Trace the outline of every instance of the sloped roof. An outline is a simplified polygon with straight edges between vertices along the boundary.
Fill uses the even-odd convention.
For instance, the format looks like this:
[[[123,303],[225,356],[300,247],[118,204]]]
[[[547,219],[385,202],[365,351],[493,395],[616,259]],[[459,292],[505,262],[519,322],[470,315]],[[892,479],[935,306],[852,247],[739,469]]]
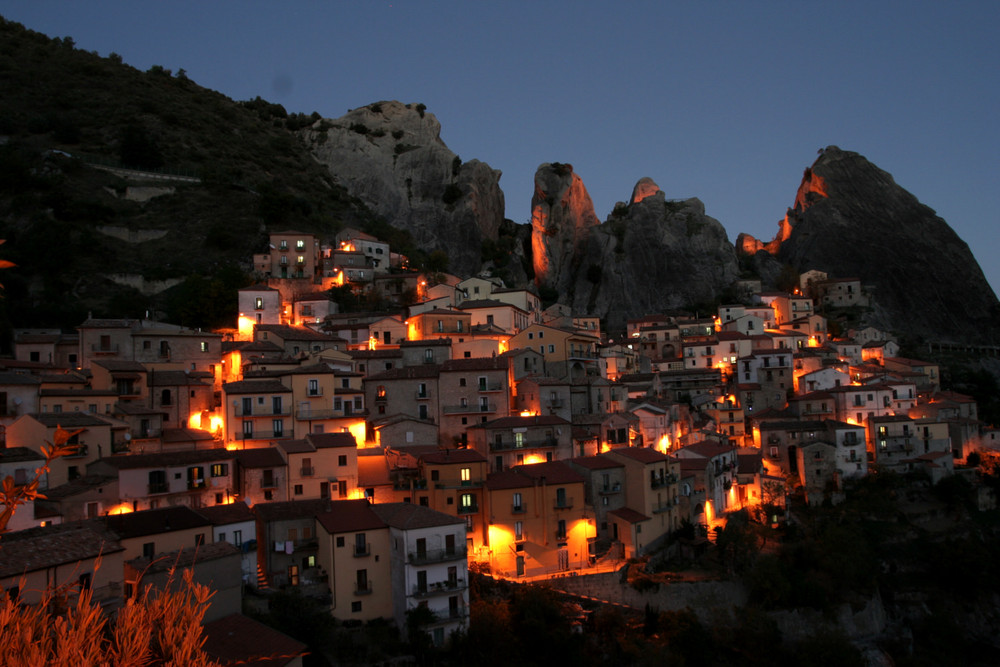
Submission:
[[[371,506],[372,510],[389,526],[403,530],[437,527],[460,524],[465,525],[464,519],[412,503],[380,503]]]

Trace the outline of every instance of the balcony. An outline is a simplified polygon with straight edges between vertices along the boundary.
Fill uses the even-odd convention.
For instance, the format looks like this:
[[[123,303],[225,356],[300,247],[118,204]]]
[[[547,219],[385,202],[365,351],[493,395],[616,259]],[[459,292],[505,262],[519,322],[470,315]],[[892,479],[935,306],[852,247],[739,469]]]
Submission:
[[[187,484],[187,490],[201,490],[206,488],[206,481],[203,479],[196,479],[194,480],[189,480]]]
[[[306,392],[308,397],[322,397],[324,394],[323,387],[318,387],[320,388],[310,389]]]
[[[565,403],[563,399],[549,399],[544,402],[545,407],[553,409],[559,409],[564,407]]]
[[[456,578],[458,579],[446,580],[427,584],[426,586],[414,585],[412,591],[413,597],[430,597],[436,595],[451,593],[466,588],[466,582],[464,578]]]
[[[621,482],[616,482],[612,484],[604,485],[598,489],[598,493],[602,495],[617,493],[621,492]]]
[[[553,506],[555,510],[565,509],[571,509],[573,506],[573,498],[567,498],[558,499],[558,497],[554,502]]]
[[[372,592],[372,586],[371,582],[364,582],[360,583],[356,583],[354,591],[355,595],[370,595]]]
[[[522,504],[518,504],[512,505],[511,512],[513,514],[524,514],[526,511],[526,506],[523,502]]]
[[[419,550],[409,553],[409,560],[411,564],[416,565],[445,562],[455,560],[466,559],[467,553],[465,546],[457,546],[450,549],[446,548]]]
[[[276,431],[272,430],[267,430],[247,432],[241,432],[234,435],[234,440],[263,440],[293,438],[293,430],[288,430]]]
[[[290,407],[281,406],[277,411],[273,410],[273,406],[253,406],[250,410],[244,411],[242,406],[235,407],[235,417],[258,417],[265,418],[283,416],[291,416],[291,411]]]
[[[470,505],[460,505],[457,510],[457,514],[462,515],[466,515],[478,513],[478,504],[474,504]]]
[[[520,442],[515,441],[501,442],[491,444],[491,450],[495,452],[501,451],[525,449],[532,449],[554,447],[558,447],[558,441],[554,438],[543,438],[534,440],[523,440]]]
[[[355,544],[353,550],[353,555],[358,558],[370,556],[371,552],[370,543],[366,543],[362,544]]]
[[[278,488],[280,481],[278,477],[266,478],[266,477],[260,480],[260,489],[265,490],[274,489]]]
[[[418,400],[429,400],[431,396],[431,392],[429,390],[419,391],[419,390],[415,392],[415,398]]]
[[[312,477],[315,473],[315,468],[311,466],[304,466],[300,468],[300,477]]]
[[[477,388],[479,392],[495,392],[504,391],[505,389],[504,384],[496,382],[492,383],[479,384]]]
[[[488,402],[485,404],[476,404],[444,406],[441,411],[445,414],[480,413],[489,413],[498,411],[496,403]]]
[[[118,354],[120,347],[118,344],[91,344],[91,351],[95,354]]]
[[[153,482],[148,484],[148,494],[161,494],[169,492],[169,486],[168,482],[164,481],[165,482]]]

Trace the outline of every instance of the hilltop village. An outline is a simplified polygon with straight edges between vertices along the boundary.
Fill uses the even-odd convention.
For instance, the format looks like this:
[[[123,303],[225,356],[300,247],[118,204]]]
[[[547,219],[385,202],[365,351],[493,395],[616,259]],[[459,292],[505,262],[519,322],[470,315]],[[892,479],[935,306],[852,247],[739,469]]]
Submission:
[[[869,306],[869,293],[859,280],[809,271],[791,293],[762,291],[760,281],[740,280],[733,287],[739,299],[701,317],[664,313],[630,320],[624,336],[607,338],[599,320],[543,303],[531,289],[508,289],[496,278],[411,271],[385,241],[347,228],[329,242],[292,230],[270,234],[270,252],[252,257],[257,284],[239,291],[239,321],[226,331],[193,330],[149,319],[86,319],[74,332],[19,330],[13,359],[0,360],[0,475],[24,486],[46,461],[41,448],[66,430],[74,453],[54,460],[40,482],[44,496],[16,509],[0,548],[0,587],[30,605],[48,585],[76,581],[111,611],[142,586],[162,584],[165,569],[179,562],[217,591],[206,620],[210,625],[239,611],[243,595],[292,588],[319,599],[340,621],[388,620],[405,629],[408,611],[422,607],[432,612],[424,628],[437,646],[468,625],[470,570],[521,581],[606,571],[673,543],[683,530],[710,541],[732,512],[748,509],[778,524],[794,497],[812,505],[842,501],[848,481],[883,471],[924,474],[932,482],[971,471],[970,455],[996,447],[998,433],[980,423],[974,399],[941,389],[938,365],[900,356],[899,344],[887,333],[866,327],[831,337],[825,312]],[[362,303],[391,302],[394,310],[346,312],[332,295]],[[980,503],[996,504],[985,488]]]

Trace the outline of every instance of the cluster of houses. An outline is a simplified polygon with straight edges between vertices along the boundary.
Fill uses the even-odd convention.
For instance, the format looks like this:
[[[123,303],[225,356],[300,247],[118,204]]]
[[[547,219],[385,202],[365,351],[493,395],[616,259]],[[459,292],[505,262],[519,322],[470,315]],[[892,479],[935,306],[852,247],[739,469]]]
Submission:
[[[788,492],[801,490],[810,503],[839,500],[846,481],[880,469],[923,473],[937,481],[997,437],[979,421],[973,399],[941,389],[937,365],[899,357],[899,348],[886,333],[867,328],[833,340],[824,313],[868,304],[861,282],[808,271],[794,293],[765,292],[751,280],[736,284],[743,302],[723,305],[712,318],[663,313],[633,320],[615,340],[604,336],[598,318],[578,316],[559,304],[545,308],[532,290],[505,288],[497,279],[412,273],[386,243],[355,230],[344,230],[329,248],[309,233],[272,233],[270,253],[253,257],[260,283],[239,291],[239,321],[232,330],[207,332],[146,320],[88,318],[73,333],[39,330],[18,332],[14,358],[0,361],[0,475],[24,485],[44,462],[42,446],[67,430],[75,453],[53,461],[42,481],[44,495],[16,511],[0,548],[0,586],[30,604],[48,584],[77,581],[109,607],[159,580],[172,563],[184,563],[219,591],[208,620],[222,620],[238,609],[241,592],[295,587],[326,602],[332,615],[346,622],[388,618],[404,629],[407,612],[421,606],[434,613],[426,629],[438,644],[468,623],[468,567],[511,578],[562,575],[645,554],[689,523],[710,531],[736,509],[783,505]],[[399,302],[398,312],[340,312],[326,290],[339,285]]]

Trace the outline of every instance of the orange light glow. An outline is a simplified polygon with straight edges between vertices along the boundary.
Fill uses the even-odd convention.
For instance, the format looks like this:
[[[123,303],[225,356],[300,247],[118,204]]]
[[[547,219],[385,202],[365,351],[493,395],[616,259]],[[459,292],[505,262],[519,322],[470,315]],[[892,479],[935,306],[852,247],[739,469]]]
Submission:
[[[539,454],[531,454],[524,457],[524,464],[531,464],[542,463],[546,461],[545,457]]]
[[[507,530],[501,526],[497,525],[490,525],[488,529],[488,534],[489,546],[495,551],[501,549],[508,548],[513,549],[515,540],[513,532]]]
[[[360,447],[364,447],[366,440],[366,429],[364,421],[359,421],[351,424],[347,427],[352,436],[353,436]]]
[[[525,410],[520,412],[520,416],[523,417],[532,417],[537,415],[538,414],[534,411],[529,410]]]
[[[498,343],[498,354],[503,354],[509,350],[509,339],[500,339]]]
[[[115,506],[108,510],[107,514],[112,515],[118,515],[128,513],[132,513],[133,509],[131,505],[126,503],[122,503]]]
[[[705,504],[705,510],[706,523],[711,526],[712,522],[714,521],[716,516],[713,504],[711,500],[707,500]]]
[[[347,241],[342,241],[340,245],[341,250],[347,252],[356,252],[356,248],[351,242]]]
[[[237,339],[241,341],[252,341],[255,324],[253,319],[246,316],[241,313],[238,319],[238,326]]]
[[[655,449],[662,453],[666,453],[670,450],[671,444],[669,435],[664,435],[659,438],[656,444]]]
[[[417,331],[416,323],[407,323],[407,340],[412,341],[419,340],[419,335]]]
[[[331,282],[333,286],[343,286],[345,281],[345,277],[343,271],[338,269]]]
[[[370,336],[368,342],[368,349],[371,350],[375,350],[377,347],[378,341],[374,336]]]

